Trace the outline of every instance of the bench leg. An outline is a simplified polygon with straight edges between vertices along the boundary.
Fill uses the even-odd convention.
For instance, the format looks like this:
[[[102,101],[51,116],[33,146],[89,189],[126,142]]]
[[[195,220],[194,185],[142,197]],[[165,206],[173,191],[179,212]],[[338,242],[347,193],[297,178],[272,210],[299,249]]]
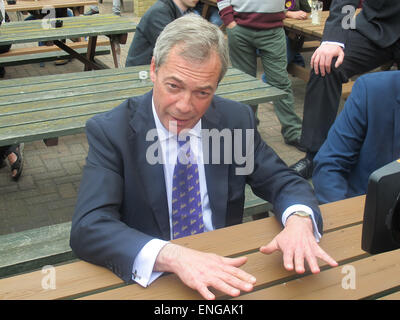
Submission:
[[[86,56],[87,60],[94,62],[94,58],[96,49],[97,40],[97,36],[91,36],[93,37],[89,37],[88,45],[87,54]],[[84,72],[85,71],[91,70],[94,68],[92,68],[87,64],[85,64]]]
[[[91,60],[81,55],[71,48],[62,42],[58,40],[54,40],[54,44],[71,55],[72,58],[76,58],[87,66],[88,70],[94,69],[96,70],[103,69],[93,61],[93,57],[92,60]],[[88,50],[88,54],[90,50],[90,48],[89,47]],[[94,40],[94,47],[96,43]],[[90,38],[89,40],[89,46],[90,44]],[[86,72],[86,68],[85,66],[85,70]],[[95,52],[95,47],[94,50]]]

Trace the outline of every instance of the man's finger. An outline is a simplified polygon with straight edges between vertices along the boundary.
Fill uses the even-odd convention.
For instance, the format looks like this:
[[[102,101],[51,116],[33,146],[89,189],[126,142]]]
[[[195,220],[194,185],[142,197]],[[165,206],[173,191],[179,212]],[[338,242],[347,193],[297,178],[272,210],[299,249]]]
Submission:
[[[305,258],[312,273],[319,273],[320,271],[319,265],[318,264],[316,256],[311,252],[306,252],[305,257]]]
[[[304,252],[301,250],[297,250],[294,254],[295,268],[296,272],[301,274],[305,272],[304,261]]]
[[[320,74],[319,73],[319,64],[320,58],[319,54],[316,54],[314,58],[312,68],[313,68],[316,75]]]
[[[316,256],[322,260],[326,262],[331,266],[334,267],[338,266],[338,263],[330,256],[321,248],[319,246],[319,252]]]
[[[265,254],[270,254],[278,250],[279,250],[279,248],[277,242],[274,238],[270,243],[264,246],[260,247],[260,251]]]
[[[294,268],[293,264],[294,254],[293,250],[288,249],[283,252],[283,261],[285,269],[289,271],[292,271]]]
[[[342,50],[338,56],[337,60],[335,64],[335,68],[337,68],[343,63],[344,57],[344,53]]]
[[[224,272],[225,272],[238,279],[240,279],[239,280],[252,285],[253,284],[255,284],[256,280],[256,278],[252,275],[238,268],[230,266],[226,266],[224,270]],[[247,285],[246,288],[249,288]]]
[[[215,299],[215,295],[210,291],[209,290],[207,286],[203,285],[203,286],[197,288],[197,291],[201,294],[204,299],[209,300],[213,300]]]
[[[321,76],[325,76],[326,72],[325,65],[325,56],[323,55],[322,54],[319,61],[319,65],[320,71]]]

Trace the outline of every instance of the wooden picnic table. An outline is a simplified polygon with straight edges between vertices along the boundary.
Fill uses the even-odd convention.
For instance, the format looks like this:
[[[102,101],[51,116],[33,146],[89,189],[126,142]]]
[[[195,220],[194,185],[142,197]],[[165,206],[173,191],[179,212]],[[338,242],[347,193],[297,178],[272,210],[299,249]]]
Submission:
[[[214,253],[225,256],[247,256],[248,262],[241,268],[258,278],[254,290],[249,293],[245,293],[232,300],[315,299],[400,299],[400,249],[374,255],[369,255],[361,249],[362,222],[364,209],[365,196],[358,197],[323,205],[321,209],[324,220],[324,234],[320,243],[321,247],[339,262],[339,266],[334,268],[327,266],[324,262],[320,263],[321,273],[312,275],[308,270],[303,274],[287,271],[283,268],[281,252],[266,255],[259,252],[259,247],[268,243],[282,228],[275,218],[271,217],[171,241],[193,249]],[[165,274],[145,289],[137,284],[126,284],[109,270],[83,261],[78,260],[53,267],[56,275],[54,290],[42,287],[44,274],[41,270],[0,279],[0,297],[4,299],[72,299],[95,300],[99,299],[166,300],[202,299],[198,292],[186,287],[175,274]],[[215,292],[218,299],[232,299],[219,292]]]
[[[283,20],[285,29],[290,32],[292,32],[303,35],[308,38],[310,38],[318,40],[322,39],[325,23],[329,15],[329,11],[321,11],[320,14],[321,14],[320,19],[320,24],[316,25],[312,24],[312,20],[310,16],[312,14],[308,14],[308,18],[303,20],[296,19],[290,18],[286,18]]]
[[[96,47],[97,37],[100,35],[105,35],[109,37],[115,67],[119,67],[119,59],[118,55],[119,49],[119,44],[125,44],[127,40],[127,32],[134,32],[136,28],[136,24],[132,19],[110,14],[106,15],[81,16],[53,19],[47,19],[17,22],[11,22],[0,25],[0,46],[2,45],[45,41],[53,41],[57,46],[85,64],[85,70],[102,69],[103,67],[95,63],[94,59],[94,55]],[[89,37],[87,55],[85,58],[60,40],[65,39],[71,39],[80,37]],[[59,28],[53,28],[49,26],[56,20],[63,20],[63,26]]]
[[[84,13],[84,6],[93,5],[97,5],[99,1],[95,0],[35,0],[17,0],[15,4],[12,5],[7,3],[6,0],[4,0],[6,12],[25,12],[37,10],[41,11],[44,7],[61,8],[71,8],[73,11],[75,16],[79,15]]]
[[[51,138],[83,132],[86,120],[98,113],[108,111],[130,97],[141,95],[153,89],[151,79],[139,80],[139,71],[145,70],[149,72],[149,66],[138,66],[125,68],[98,70],[83,72],[56,75],[4,80],[0,81],[0,146]],[[285,92],[231,67],[218,87],[217,94],[229,99],[249,104],[256,104],[279,99],[286,96]]]

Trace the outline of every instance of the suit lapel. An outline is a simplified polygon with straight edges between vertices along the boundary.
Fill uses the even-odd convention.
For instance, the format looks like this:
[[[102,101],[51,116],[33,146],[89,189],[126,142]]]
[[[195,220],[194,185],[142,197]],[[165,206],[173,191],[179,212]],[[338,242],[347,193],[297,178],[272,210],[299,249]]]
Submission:
[[[396,107],[395,105],[394,112],[394,127],[393,146],[393,159],[397,159],[400,158],[400,106],[400,93],[397,97],[397,101],[398,103]]]
[[[137,168],[140,168],[139,172],[149,203],[153,210],[154,216],[164,240],[170,239],[170,231],[167,194],[165,184],[163,165],[160,163],[151,164],[146,157],[147,150],[161,149],[156,136],[155,140],[146,141],[146,135],[151,129],[156,130],[154,119],[152,112],[152,91],[145,95],[137,110],[130,121],[130,125],[134,132],[133,137],[132,146],[133,150],[137,150]],[[155,154],[150,152],[149,154]]]
[[[206,147],[208,149],[209,159],[204,159],[205,163],[205,172],[208,195],[212,212],[213,224],[215,228],[220,228],[226,226],[226,215],[228,195],[228,174],[229,164],[213,164],[211,160],[213,159],[211,144],[212,141],[206,142],[203,135],[203,154]],[[213,102],[210,107],[202,118],[202,128],[207,130],[216,129],[220,132],[223,129],[220,120],[221,115],[216,109]],[[220,155],[223,155],[224,146],[221,138]]]

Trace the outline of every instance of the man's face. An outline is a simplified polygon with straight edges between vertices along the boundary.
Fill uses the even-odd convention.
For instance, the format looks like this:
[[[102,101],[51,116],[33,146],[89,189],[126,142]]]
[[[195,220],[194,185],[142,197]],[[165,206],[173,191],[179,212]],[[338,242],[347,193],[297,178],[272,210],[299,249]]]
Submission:
[[[186,10],[190,8],[194,8],[198,2],[198,0],[175,0],[176,4],[182,9]]]
[[[150,77],[154,84],[153,91],[153,96],[156,112],[161,122],[166,129],[173,133],[178,134],[184,129],[189,129],[193,128],[209,107],[218,85],[218,81],[221,69],[221,63],[217,53],[213,52],[208,60],[204,62],[190,62],[186,60],[178,54],[179,46],[174,46],[170,52],[165,62],[156,72],[154,58],[152,59],[150,71]]]

